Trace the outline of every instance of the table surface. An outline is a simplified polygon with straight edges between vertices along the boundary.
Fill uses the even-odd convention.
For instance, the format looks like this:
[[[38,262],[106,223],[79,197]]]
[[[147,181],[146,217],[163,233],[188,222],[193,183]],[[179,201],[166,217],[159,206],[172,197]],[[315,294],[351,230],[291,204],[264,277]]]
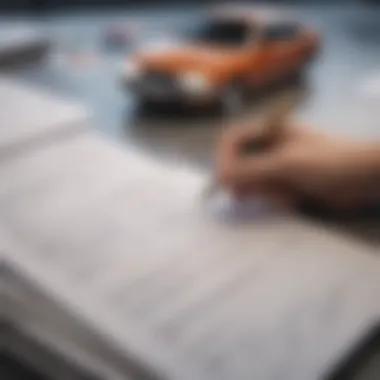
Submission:
[[[180,160],[202,168],[209,167],[216,139],[224,121],[216,116],[197,115],[196,119],[191,115],[141,115],[136,112],[131,98],[117,85],[118,69],[122,57],[115,53],[109,55],[105,61],[84,70],[74,69],[63,62],[58,63],[58,54],[48,67],[36,67],[20,71],[15,74],[18,78],[41,85],[71,98],[75,97],[86,103],[95,114],[95,126],[99,131],[122,144],[126,149],[137,144],[147,154],[165,162]],[[362,86],[376,71],[380,57],[379,43],[380,39],[378,19],[380,13],[361,9],[299,9],[301,15],[322,30],[325,42],[325,48],[319,60],[311,71],[309,84],[304,88],[291,89],[308,95],[300,107],[298,113],[309,122],[317,124],[320,128],[352,134],[360,138],[380,138],[378,99],[369,98],[363,93]],[[98,53],[102,49],[98,44],[100,31],[108,23],[131,15],[111,15],[81,15],[43,20],[43,27],[55,34],[69,38],[78,37],[78,44]],[[371,222],[367,225],[343,225],[347,232],[378,246],[380,242],[379,235],[379,224]],[[143,21],[150,25],[160,28],[174,14],[153,12],[149,14],[133,14],[134,20],[144,17]],[[240,119],[248,118],[264,104],[277,96],[278,92],[270,94],[263,100],[253,102]],[[179,11],[175,13],[177,23],[192,16],[191,12],[186,13]]]

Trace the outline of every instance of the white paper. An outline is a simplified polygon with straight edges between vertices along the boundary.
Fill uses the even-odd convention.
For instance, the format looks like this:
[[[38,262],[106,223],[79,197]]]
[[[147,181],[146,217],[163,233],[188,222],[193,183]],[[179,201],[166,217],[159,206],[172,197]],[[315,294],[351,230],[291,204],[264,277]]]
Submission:
[[[14,282],[25,280],[23,296],[9,312],[21,325],[43,332],[58,346],[62,335],[64,344],[71,342],[63,351],[75,358],[73,346],[77,346],[80,358],[86,352],[98,366],[102,362],[125,378],[127,358],[167,379],[249,380],[254,379],[309,380],[318,379],[380,315],[380,265],[378,247],[364,245],[324,227],[253,201],[249,204],[237,204],[221,199],[205,204],[202,200],[202,191],[209,177],[184,166],[167,167],[135,152],[125,152],[89,132],[54,144],[48,144],[9,160],[0,160],[0,241],[5,265],[15,277]],[[21,299],[33,299],[29,293],[43,294],[42,301],[26,305]]]

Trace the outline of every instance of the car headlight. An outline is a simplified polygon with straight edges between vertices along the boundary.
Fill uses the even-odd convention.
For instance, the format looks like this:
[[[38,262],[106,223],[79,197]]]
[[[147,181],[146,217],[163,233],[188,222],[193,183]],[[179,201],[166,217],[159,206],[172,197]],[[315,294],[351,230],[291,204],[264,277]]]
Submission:
[[[124,64],[122,69],[123,73],[123,77],[128,80],[133,80],[138,78],[141,74],[141,68],[135,63],[130,61]]]
[[[195,72],[190,72],[183,74],[179,77],[179,81],[181,85],[184,89],[186,91],[197,93],[208,92],[211,88],[211,83],[207,77],[204,74]]]

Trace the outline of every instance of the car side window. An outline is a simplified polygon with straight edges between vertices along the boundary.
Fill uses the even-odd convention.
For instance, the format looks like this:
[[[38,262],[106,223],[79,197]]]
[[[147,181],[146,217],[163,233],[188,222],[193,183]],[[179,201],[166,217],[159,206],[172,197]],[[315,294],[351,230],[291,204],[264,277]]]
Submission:
[[[288,23],[286,24],[279,24],[267,26],[263,33],[263,37],[264,41],[273,42],[280,41],[284,41],[291,40],[295,38],[299,35],[299,27],[295,24]]]

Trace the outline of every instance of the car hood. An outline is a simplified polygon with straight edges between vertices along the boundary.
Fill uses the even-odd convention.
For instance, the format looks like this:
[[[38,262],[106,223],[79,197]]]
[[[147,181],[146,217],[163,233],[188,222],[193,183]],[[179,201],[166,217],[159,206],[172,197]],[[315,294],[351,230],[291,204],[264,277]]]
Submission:
[[[138,53],[135,57],[137,61],[142,67],[146,68],[172,72],[174,73],[186,71],[208,71],[218,67],[222,67],[227,65],[236,58],[236,53],[231,49],[223,49],[215,47],[191,46],[162,46],[161,48],[147,49],[143,52]]]

